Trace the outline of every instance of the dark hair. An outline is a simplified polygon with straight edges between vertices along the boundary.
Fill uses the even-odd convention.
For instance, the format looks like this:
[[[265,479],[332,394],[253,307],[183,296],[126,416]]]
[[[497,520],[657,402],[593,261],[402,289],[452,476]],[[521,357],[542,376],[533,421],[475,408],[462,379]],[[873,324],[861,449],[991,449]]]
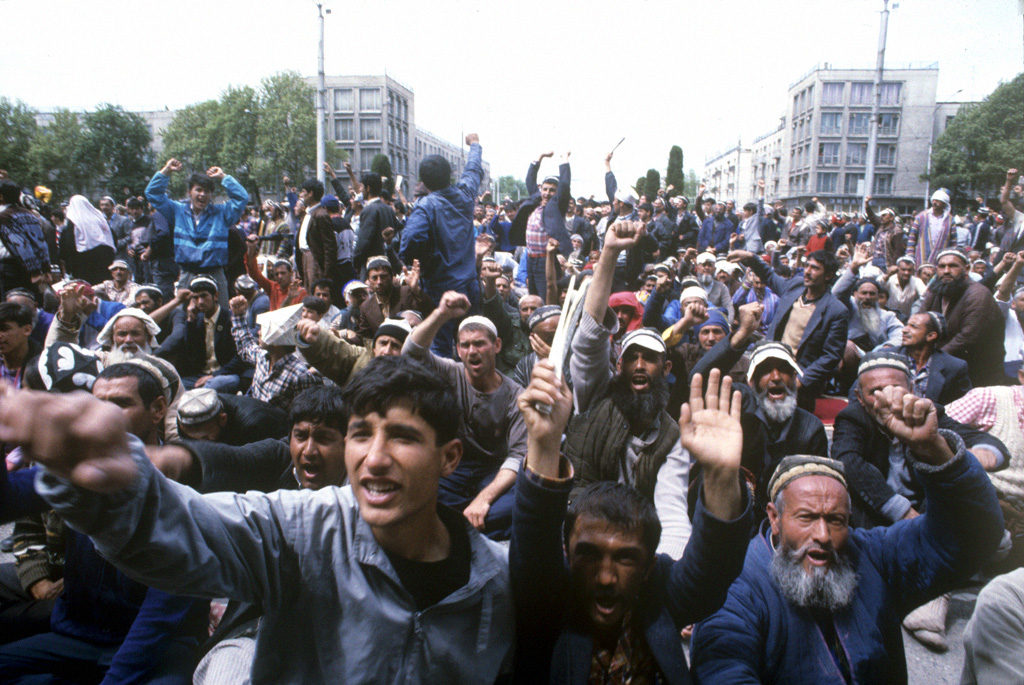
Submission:
[[[449,162],[439,155],[428,155],[421,162],[419,168],[419,177],[426,187],[432,191],[441,189],[450,185],[451,179],[451,168]]]
[[[0,303],[0,324],[12,322],[18,326],[33,325],[33,312],[25,305],[20,303],[6,302]]]
[[[653,208],[652,203],[646,202],[641,204],[636,209],[641,210],[647,211],[649,214],[653,214]]]
[[[127,209],[143,209],[144,205],[139,199],[135,197],[131,197],[126,201],[125,205]]]
[[[753,202],[749,202],[744,204],[743,209],[747,211],[757,213],[757,204]]]
[[[115,379],[133,377],[138,380],[138,392],[144,406],[148,408],[157,398],[164,397],[162,386],[158,379],[150,372],[138,364],[130,363],[119,363],[107,367],[97,376],[97,380],[104,379]]]
[[[39,299],[37,295],[25,288],[19,287],[8,289],[4,294],[4,301],[9,301],[10,296],[21,296],[30,299],[38,305]]]
[[[824,250],[817,250],[807,255],[807,261],[813,260],[819,262],[829,277],[833,276],[838,271],[838,260],[834,253]]]
[[[370,195],[376,197],[381,195],[382,187],[381,177],[377,174],[370,172],[362,174],[361,182],[364,187],[364,195]]]
[[[375,358],[349,381],[343,390],[343,396],[350,414],[363,415],[374,413],[384,415],[391,406],[400,405],[408,407],[411,412],[421,417],[436,432],[436,445],[443,445],[458,436],[462,413],[457,401],[453,387],[447,379],[419,362],[404,356],[385,356]]]
[[[312,178],[304,181],[300,187],[301,189],[305,190],[311,194],[316,202],[320,201],[324,194],[324,186],[319,180]]]
[[[208,293],[213,295],[215,299],[218,295],[218,291],[216,285],[205,281],[200,281],[196,283],[194,278],[188,285],[190,291],[194,293]]]
[[[333,280],[329,278],[322,278],[312,283],[311,291],[315,291],[317,287],[329,289],[333,292],[334,284]]]
[[[812,214],[816,212],[817,208],[817,204],[813,201],[809,201],[804,204],[804,209],[808,214]]]
[[[313,311],[321,315],[325,315],[329,307],[328,303],[321,299],[311,295],[309,295],[302,299],[302,307]]]
[[[294,397],[289,414],[289,422],[291,427],[298,423],[305,421],[322,425],[337,429],[344,435],[347,429],[348,413],[341,388],[334,386],[327,386],[321,385],[305,389]]]
[[[653,558],[659,543],[662,527],[653,503],[630,486],[613,481],[598,481],[585,487],[571,502],[566,513],[563,525],[563,535],[565,547],[569,548],[569,541],[577,519],[586,516],[605,521],[612,526],[630,532],[640,532],[642,540],[649,554]]]
[[[198,186],[213,194],[214,186],[213,179],[204,174],[198,173],[193,173],[188,180],[188,188],[190,192],[193,187]]]
[[[13,181],[9,179],[5,179],[0,182],[0,197],[4,204],[20,205],[21,190],[19,186]]]

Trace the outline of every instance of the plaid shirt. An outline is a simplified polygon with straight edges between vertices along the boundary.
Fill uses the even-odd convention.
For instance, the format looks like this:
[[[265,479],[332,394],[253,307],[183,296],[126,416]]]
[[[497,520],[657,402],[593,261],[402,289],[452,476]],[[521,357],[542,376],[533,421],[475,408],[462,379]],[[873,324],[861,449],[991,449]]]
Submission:
[[[997,403],[995,395],[990,388],[974,388],[965,395],[945,407],[946,413],[949,417],[959,422],[988,432],[995,425],[996,419]],[[1024,386],[1014,386],[1013,391],[1017,407],[1024,407]],[[1017,415],[1018,424],[1024,432],[1024,410]]]
[[[527,222],[525,235],[526,243],[526,250],[529,257],[544,257],[546,254],[547,240],[548,236],[543,224],[543,206],[536,208],[531,214]]]
[[[322,384],[324,379],[317,373],[296,352],[286,355],[271,366],[268,353],[261,348],[250,330],[245,323],[245,318],[232,314],[232,333],[239,355],[256,368],[248,395],[287,411],[295,395],[309,387]]]

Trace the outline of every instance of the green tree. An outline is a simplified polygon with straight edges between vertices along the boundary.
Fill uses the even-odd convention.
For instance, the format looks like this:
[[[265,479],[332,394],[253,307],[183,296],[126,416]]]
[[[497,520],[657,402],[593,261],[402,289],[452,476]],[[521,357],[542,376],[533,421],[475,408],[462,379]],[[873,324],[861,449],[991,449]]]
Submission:
[[[498,191],[501,202],[507,197],[515,201],[526,198],[528,195],[525,182],[510,175],[498,177]]]
[[[639,176],[633,188],[638,198],[640,196],[645,194],[646,184],[646,176]]]
[[[154,163],[150,147],[151,133],[145,121],[140,115],[126,111],[119,106],[103,104],[94,112],[86,113],[83,118],[85,132],[82,141],[82,156],[91,181],[99,185],[103,189],[119,193],[126,187],[134,194],[140,194],[153,172]]]
[[[31,185],[34,181],[30,176],[30,165],[28,159],[29,147],[37,129],[34,111],[21,101],[12,101],[5,97],[0,97],[0,168],[5,169],[13,180],[23,186]]]
[[[388,156],[382,153],[378,153],[372,159],[370,167],[371,172],[383,178],[383,188],[390,192],[394,192],[394,181],[392,167]]]
[[[994,194],[1004,182],[1007,168],[1020,167],[1024,156],[1024,72],[1011,81],[1001,85],[981,102],[963,107],[938,139],[932,149],[930,172],[921,176],[929,181],[932,187],[946,187],[959,196],[967,194]]]
[[[280,182],[281,174],[287,174],[294,179],[301,179],[314,164],[316,157],[316,118],[314,108],[315,90],[303,81],[297,72],[283,72],[263,79],[259,95],[260,114],[258,118],[256,138],[256,177],[261,187],[276,187]]]
[[[661,187],[661,180],[660,173],[654,168],[648,170],[645,178],[644,189],[644,194],[648,196],[648,201],[652,201]]]
[[[665,178],[666,186],[673,186],[672,190],[666,193],[670,197],[684,193],[685,183],[685,178],[683,168],[683,150],[677,145],[673,145],[670,149]]]
[[[91,181],[82,151],[85,134],[79,114],[66,109],[57,109],[53,114],[52,121],[39,127],[31,142],[28,152],[28,161],[32,178],[48,186],[53,192],[52,202],[69,199],[73,194],[87,192]]]

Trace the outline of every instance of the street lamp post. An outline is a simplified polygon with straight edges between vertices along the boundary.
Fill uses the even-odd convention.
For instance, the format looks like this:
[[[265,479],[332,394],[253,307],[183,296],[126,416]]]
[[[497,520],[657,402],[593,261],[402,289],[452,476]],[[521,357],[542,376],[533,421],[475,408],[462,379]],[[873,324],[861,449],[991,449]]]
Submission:
[[[864,185],[864,196],[873,194],[873,184],[875,169],[878,132],[879,127],[881,92],[884,67],[884,60],[889,12],[889,0],[883,0],[875,77],[871,119],[869,127],[869,136]]]
[[[325,159],[325,140],[326,94],[324,60],[324,10],[322,1],[317,3],[319,22],[318,69],[318,82],[316,98],[316,171],[317,177],[322,183],[326,181],[326,174],[323,168]],[[327,13],[331,13],[328,8]]]

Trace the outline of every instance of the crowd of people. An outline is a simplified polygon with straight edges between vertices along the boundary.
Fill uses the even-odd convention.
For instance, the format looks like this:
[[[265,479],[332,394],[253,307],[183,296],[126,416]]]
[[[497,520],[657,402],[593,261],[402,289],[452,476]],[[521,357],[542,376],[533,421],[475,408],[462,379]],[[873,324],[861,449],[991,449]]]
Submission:
[[[906,682],[902,627],[933,650],[944,651],[949,592],[987,581],[965,635],[964,682],[1020,682],[1024,675],[1024,392],[1024,205],[1017,169],[1009,169],[999,198],[975,198],[960,215],[943,188],[918,215],[901,217],[865,198],[863,212],[831,211],[816,199],[789,209],[757,183],[757,197],[741,205],[699,190],[692,202],[672,186],[641,196],[618,184],[610,152],[605,161],[606,200],[572,196],[570,154],[542,153],[526,169],[527,198],[517,203],[481,193],[481,145],[474,133],[460,178],[440,155],[424,157],[411,201],[393,179],[324,167],[331,188],[312,178],[258,204],[238,181],[216,166],[189,175],[180,198],[168,190],[184,164],[173,158],[151,177],[142,195],[92,202],[81,194],[53,207],[0,170],[0,434],[7,468],[0,470],[0,520],[15,523],[6,544],[15,561],[0,565],[0,676],[5,682],[202,683],[291,682]]]

